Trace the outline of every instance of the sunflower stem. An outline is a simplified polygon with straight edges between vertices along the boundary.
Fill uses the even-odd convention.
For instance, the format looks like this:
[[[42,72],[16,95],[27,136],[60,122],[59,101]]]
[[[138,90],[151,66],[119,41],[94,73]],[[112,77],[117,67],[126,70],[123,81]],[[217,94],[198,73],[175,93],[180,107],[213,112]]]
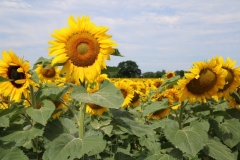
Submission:
[[[79,138],[81,138],[81,140],[84,136],[84,126],[85,114],[86,110],[86,106],[85,102],[82,106],[81,104],[79,115],[80,116],[79,119]]]
[[[181,130],[183,128],[183,124],[182,121],[184,108],[185,106],[183,102],[181,102],[181,106],[179,118],[178,122],[179,124],[179,129]]]
[[[36,99],[33,86],[31,84],[29,87],[30,91],[30,95],[32,103],[31,105],[35,110],[37,108],[36,101]],[[32,140],[32,143],[33,151],[37,153],[37,160],[38,158],[38,136],[36,137]],[[34,125],[36,123],[34,120],[32,124]]]

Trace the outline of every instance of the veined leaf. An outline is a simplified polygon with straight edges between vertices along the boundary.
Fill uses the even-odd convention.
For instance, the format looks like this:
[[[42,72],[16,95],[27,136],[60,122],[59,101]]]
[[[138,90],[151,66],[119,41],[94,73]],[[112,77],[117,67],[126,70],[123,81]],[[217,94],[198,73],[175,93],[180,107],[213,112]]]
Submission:
[[[49,140],[51,141],[58,137],[60,135],[64,133],[69,134],[73,134],[77,132],[78,131],[75,122],[69,119],[65,118],[59,118],[57,119],[56,119],[52,121],[48,122],[45,128],[44,133],[43,135]]]
[[[135,121],[128,118],[122,117],[119,117],[115,118],[115,119],[119,125],[125,128],[129,131],[135,135],[139,137],[141,137],[145,135],[154,135],[155,133],[151,127],[140,123]]]
[[[80,86],[74,86],[71,95],[71,97],[76,100],[80,102],[91,103],[99,105],[103,107],[112,108],[119,108],[122,104],[124,100],[122,94],[120,90],[115,87],[112,83],[108,81],[104,81],[101,87],[97,92],[89,94],[84,87]]]
[[[55,106],[54,103],[49,100],[46,100],[46,99],[42,101],[42,105],[40,109],[35,109],[32,107],[30,107],[26,109],[26,113],[35,121],[43,125],[47,125],[46,124],[48,120],[51,116],[54,110],[55,110]]]
[[[150,156],[143,160],[170,160],[170,156],[165,154],[162,154],[158,153],[160,154],[155,154]]]
[[[229,119],[231,120],[226,120],[222,123],[221,124],[218,122],[214,120],[209,121],[213,124],[213,125],[216,132],[218,136],[224,143],[225,144],[231,148],[238,144],[240,141],[240,123],[238,119]]]
[[[146,116],[150,114],[155,112],[156,111],[163,109],[169,108],[168,104],[168,100],[169,99],[165,98],[163,100],[159,102],[159,101],[154,102],[147,106],[145,108],[143,112],[143,115]]]
[[[110,55],[123,57],[125,56],[121,55],[121,54],[118,49],[115,48],[114,50],[116,51]]]
[[[43,126],[39,124],[35,124],[34,126],[24,129],[23,128],[21,124],[14,124],[8,128],[3,132],[1,134],[0,140],[5,141],[13,141],[17,143],[19,143],[23,141],[27,141],[32,139],[43,134]]]
[[[136,160],[134,158],[129,155],[125,154],[121,152],[117,152],[114,156],[114,160]]]
[[[0,159],[3,160],[13,160],[17,159],[22,160],[28,160],[28,158],[23,152],[23,151],[16,147],[11,148],[8,149],[0,148]]]
[[[48,160],[64,160],[69,159],[80,158],[85,154],[89,153],[91,151],[95,153],[96,154],[104,150],[105,146],[106,145],[101,145],[97,144],[96,142],[100,142],[101,143],[103,141],[101,136],[97,135],[93,135],[87,136],[82,139],[78,138],[76,138],[72,135],[68,134],[63,134],[58,137],[59,138],[54,139],[50,145],[48,147],[45,153],[44,154],[43,159]]]
[[[206,145],[203,150],[205,153],[206,154],[210,156],[215,159],[220,160],[234,160],[237,158],[234,158],[233,153],[232,155],[231,150],[221,143],[216,141],[212,139],[206,144]]]
[[[200,129],[192,127],[186,127],[180,130],[177,123],[171,123],[168,125],[166,125],[164,129],[164,133],[167,139],[171,142],[178,148],[182,151],[194,156],[200,151],[203,147],[204,146],[202,137],[206,136],[204,135],[206,134],[202,135],[201,128]]]
[[[8,116],[1,116],[0,119],[0,127],[8,127],[9,125],[9,120]]]

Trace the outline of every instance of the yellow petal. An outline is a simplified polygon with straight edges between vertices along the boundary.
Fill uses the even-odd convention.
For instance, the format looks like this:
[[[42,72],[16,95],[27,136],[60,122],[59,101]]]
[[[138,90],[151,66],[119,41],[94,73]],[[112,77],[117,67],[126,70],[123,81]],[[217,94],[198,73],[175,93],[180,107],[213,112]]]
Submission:
[[[53,59],[51,64],[53,65],[57,63],[64,63],[70,58],[65,54],[60,54],[58,55]]]
[[[13,81],[17,84],[23,84],[27,81],[24,79],[21,79]]]

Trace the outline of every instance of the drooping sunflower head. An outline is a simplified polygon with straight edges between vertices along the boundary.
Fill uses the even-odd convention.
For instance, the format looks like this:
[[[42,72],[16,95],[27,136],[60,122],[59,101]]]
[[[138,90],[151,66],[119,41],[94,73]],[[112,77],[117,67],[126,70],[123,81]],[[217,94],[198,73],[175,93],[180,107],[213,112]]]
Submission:
[[[3,96],[0,94],[0,109],[7,109],[8,107],[8,102],[7,98]]]
[[[38,64],[37,68],[35,70],[38,75],[39,79],[42,83],[51,83],[58,79],[59,78],[60,70],[57,66],[55,67],[53,67],[49,66],[45,68],[40,64]]]
[[[194,67],[190,69],[190,73],[185,73],[185,78],[179,80],[178,83],[179,93],[179,97],[180,101],[185,101],[183,100],[188,99],[190,103],[194,103],[197,100],[201,103],[206,101],[207,98],[211,98],[214,94],[216,94],[218,90],[222,88],[225,84],[225,78],[227,74],[226,70],[222,69],[222,65],[221,64],[217,64],[215,59],[210,60],[212,61],[206,62],[196,62],[194,63]]]
[[[28,72],[30,68],[30,66],[29,62],[25,61],[23,62],[22,58],[18,58],[11,50],[9,52],[5,51],[2,52],[2,54],[3,60],[0,60],[0,76],[4,77],[5,78],[10,79],[10,81],[2,82],[0,84],[0,94],[3,94],[4,97],[10,96],[10,101],[14,101],[19,102],[23,94],[25,98],[28,98],[29,96],[28,88],[29,84],[33,84],[33,82],[30,78],[31,76]]]
[[[228,106],[232,108],[235,108],[240,110],[240,101],[232,97],[229,99],[229,103]],[[236,91],[238,95],[239,97],[240,95],[240,87],[237,87]]]
[[[50,35],[56,39],[48,42],[52,45],[49,49],[50,50],[49,55],[51,56],[55,56],[53,60],[52,59],[52,64],[60,63],[64,63],[64,65],[61,72],[64,73],[65,72],[67,76],[73,76],[76,82],[80,80],[82,82],[86,80],[91,82],[95,80],[101,73],[101,69],[106,68],[105,59],[110,60],[110,54],[114,53],[114,49],[112,47],[117,45],[113,40],[110,40],[111,36],[106,33],[108,28],[101,26],[97,26],[91,22],[88,16],[77,17],[76,21],[72,15],[68,18],[68,24],[69,28],[64,28],[59,30],[55,30],[55,33]]]
[[[91,115],[89,116],[95,115],[102,116],[103,112],[105,112],[109,109],[108,108],[100,106],[100,105],[95,104],[91,103],[87,103],[86,108],[86,113],[88,113]]]
[[[230,94],[240,85],[240,67],[234,68],[233,69],[234,65],[235,67],[236,61],[233,61],[228,57],[225,63],[222,57],[215,57],[218,63],[222,63],[222,68],[227,71],[227,76],[225,78],[225,84],[223,88],[218,90],[217,94],[216,92],[216,97],[220,98],[224,97],[228,99],[232,99],[231,98]]]

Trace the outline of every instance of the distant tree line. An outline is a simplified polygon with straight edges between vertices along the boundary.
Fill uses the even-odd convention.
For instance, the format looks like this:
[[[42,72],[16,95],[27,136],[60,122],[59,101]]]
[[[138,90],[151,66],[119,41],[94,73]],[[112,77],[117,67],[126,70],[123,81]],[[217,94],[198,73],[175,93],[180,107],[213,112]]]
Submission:
[[[143,73],[141,71],[138,67],[138,66],[135,61],[127,60],[129,61],[124,61],[119,63],[117,67],[107,67],[107,70],[103,70],[102,73],[104,73],[108,74],[108,77],[113,78],[161,78],[165,76],[166,72],[164,69],[161,71],[151,72],[151,71]],[[184,70],[177,70],[173,72],[175,72],[175,75],[180,75],[178,76],[183,77],[185,72]]]

